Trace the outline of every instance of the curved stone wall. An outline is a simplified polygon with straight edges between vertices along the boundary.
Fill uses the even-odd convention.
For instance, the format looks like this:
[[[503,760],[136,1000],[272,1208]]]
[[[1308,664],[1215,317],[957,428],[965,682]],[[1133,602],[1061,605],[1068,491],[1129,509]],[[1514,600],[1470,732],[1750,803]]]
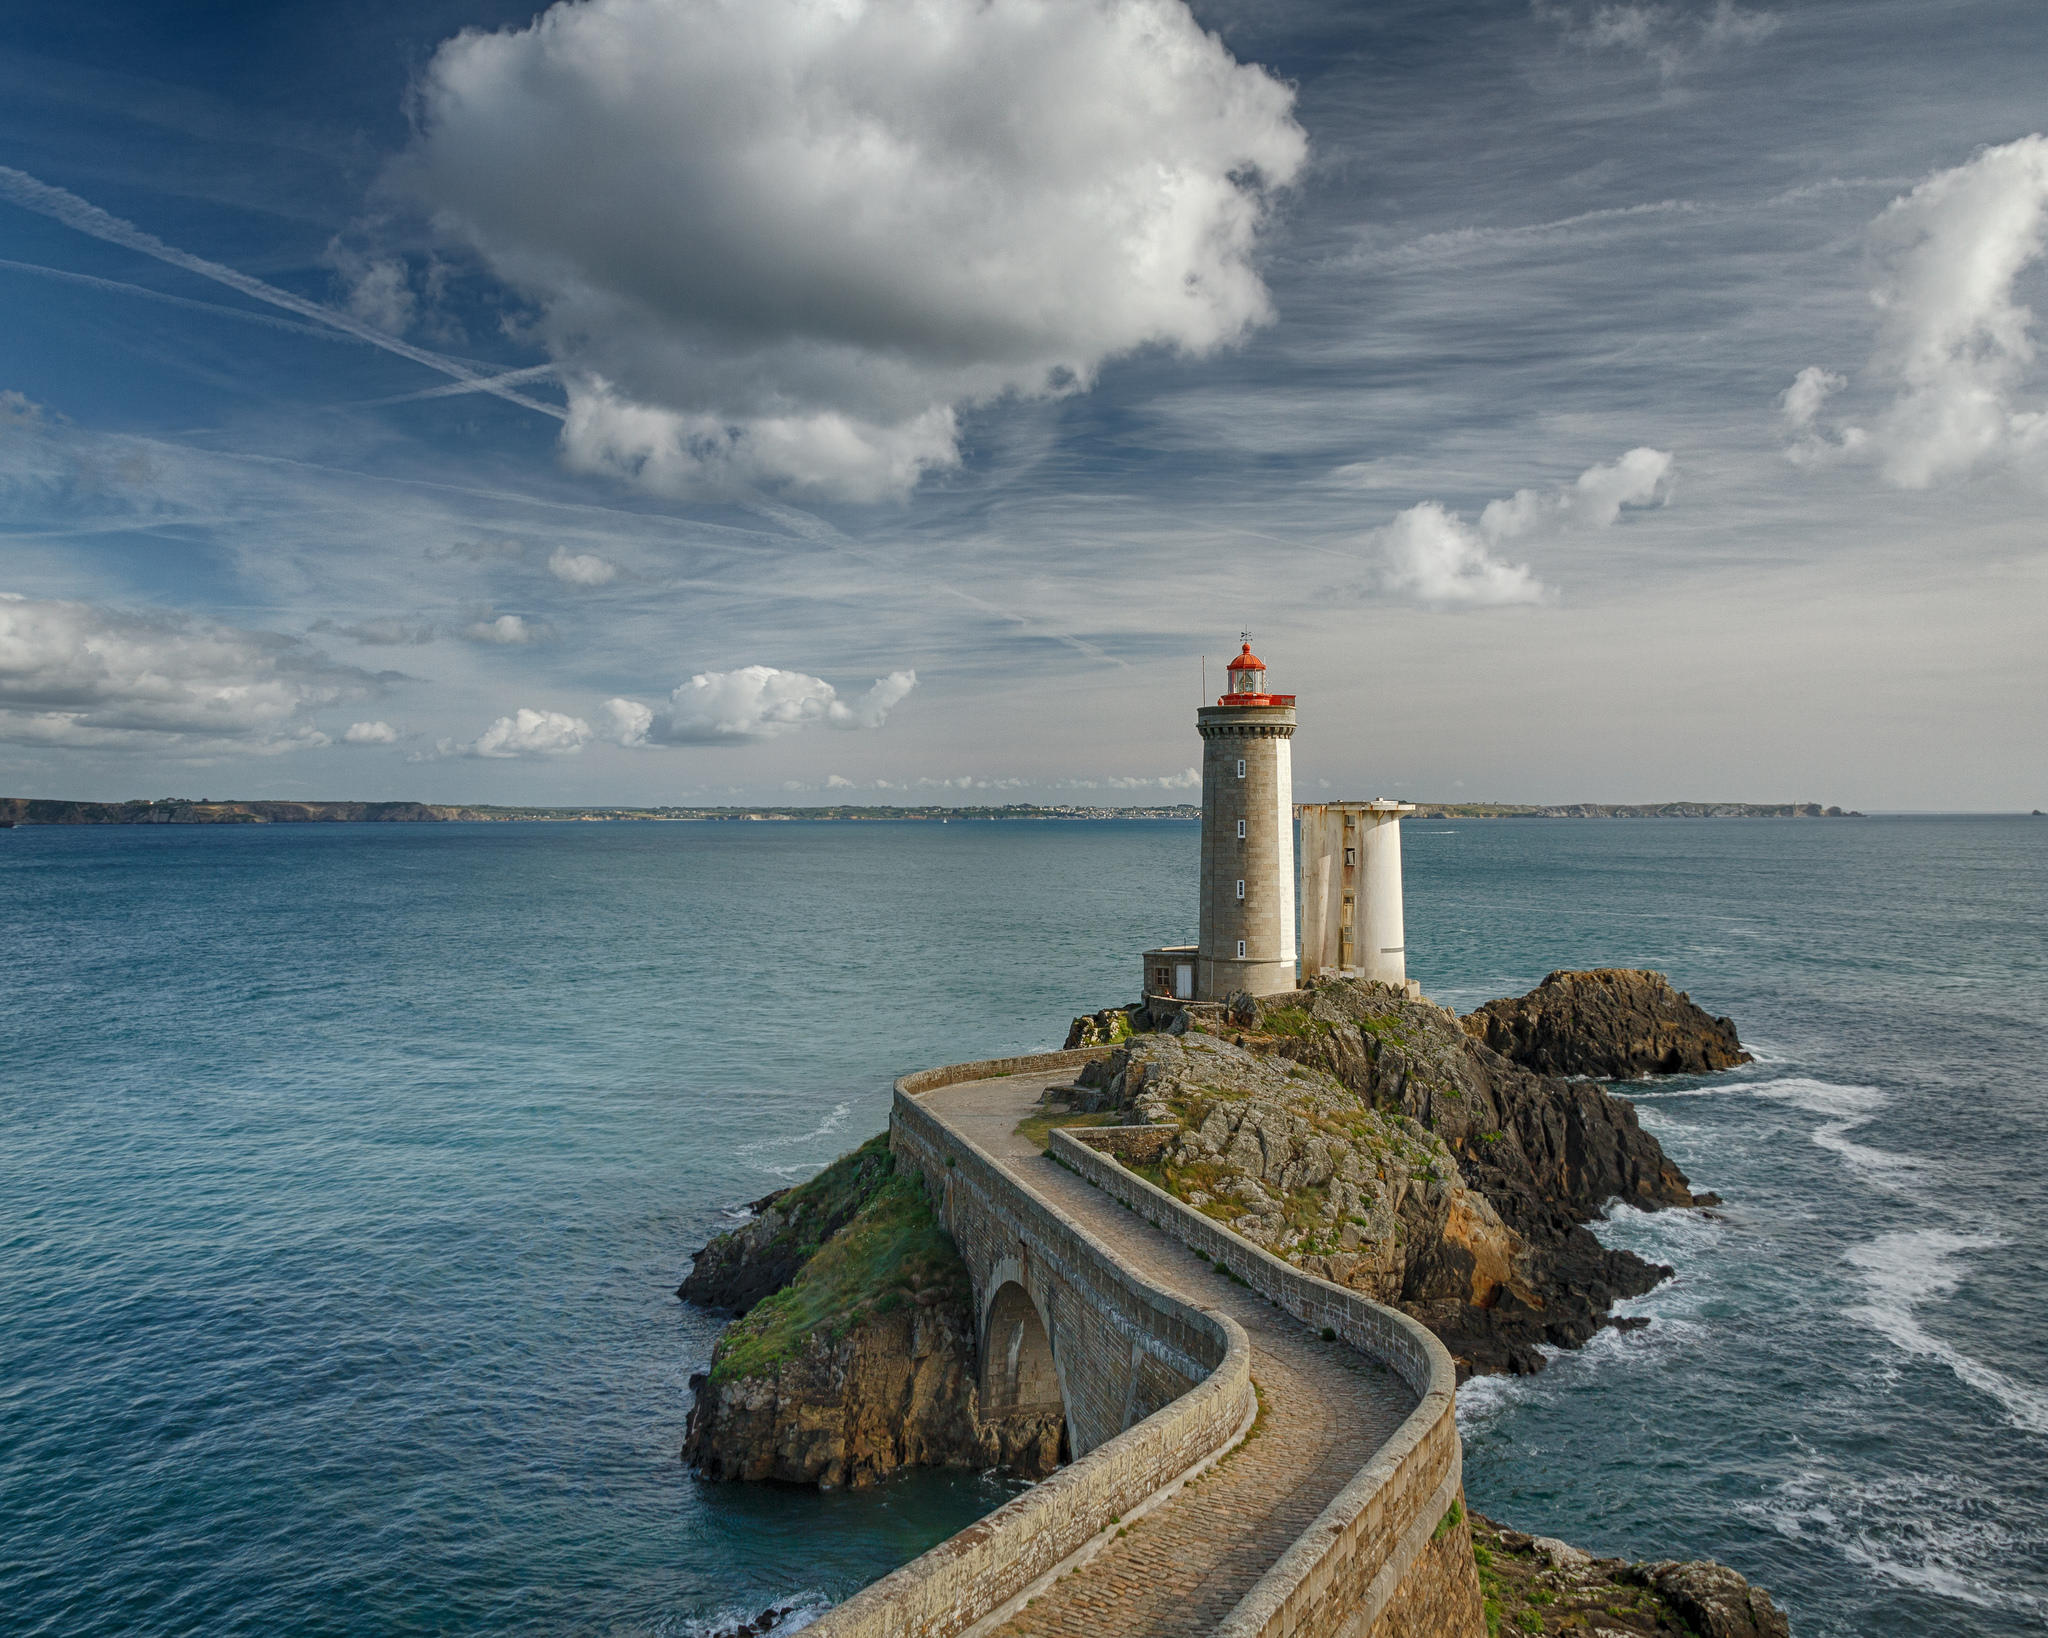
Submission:
[[[951,1083],[1030,1071],[1075,1068],[1101,1052],[1080,1051],[957,1066],[899,1080],[891,1139],[899,1154],[924,1170],[957,1238],[992,1246],[996,1223],[1018,1236],[1028,1254],[1122,1323],[1191,1385],[1139,1420],[1094,1443],[1057,1474],[827,1613],[808,1630],[820,1638],[953,1638],[1027,1594],[1033,1586],[1163,1498],[1242,1437],[1255,1413],[1248,1338],[1233,1319],[1194,1308],[1124,1269],[1113,1252],[1013,1179],[993,1159],[916,1104],[915,1092]],[[1076,1381],[1072,1391],[1085,1400],[1089,1387]]]
[[[1219,1638],[1309,1638],[1313,1635],[1404,1630],[1401,1605],[1436,1600],[1443,1589],[1423,1583],[1456,1574],[1470,1585],[1469,1605],[1478,1606],[1476,1575],[1470,1564],[1435,1567],[1425,1556],[1434,1532],[1462,1493],[1462,1451],[1455,1420],[1455,1366],[1439,1340],[1411,1317],[1292,1267],[1124,1168],[1114,1157],[1090,1147],[1065,1130],[1052,1132],[1053,1157],[1314,1328],[1327,1330],[1392,1367],[1420,1394],[1420,1402],[1392,1437],[1218,1628]],[[1415,1630],[1452,1633],[1457,1628],[1436,1626]]]
[[[953,1638],[1013,1607],[1054,1572],[1082,1561],[1118,1524],[1158,1503],[1237,1441],[1251,1422],[1250,1342],[1229,1316],[1195,1308],[1137,1276],[1115,1254],[917,1101],[917,1093],[964,1082],[1079,1068],[1101,1048],[957,1065],[905,1077],[897,1083],[891,1146],[922,1171],[977,1281],[1018,1276],[1052,1324],[1075,1461],[1045,1482],[834,1609],[810,1630],[824,1638]],[[1475,1572],[1460,1515],[1461,1449],[1455,1422],[1455,1369],[1439,1341],[1409,1317],[1290,1267],[1158,1189],[1063,1129],[1053,1132],[1052,1157],[1312,1327],[1331,1332],[1394,1369],[1421,1397],[1415,1411],[1216,1629],[1228,1638],[1455,1638],[1483,1630]]]

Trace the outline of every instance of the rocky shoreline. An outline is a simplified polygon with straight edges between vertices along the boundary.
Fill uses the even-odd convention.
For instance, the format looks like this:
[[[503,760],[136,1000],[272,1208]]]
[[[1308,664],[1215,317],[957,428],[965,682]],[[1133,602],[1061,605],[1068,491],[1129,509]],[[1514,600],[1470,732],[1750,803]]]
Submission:
[[[1587,1227],[1615,1199],[1649,1210],[1710,1205],[1637,1122],[1633,1106],[1593,1080],[1714,1071],[1747,1061],[1731,1020],[1711,1017],[1654,972],[1553,973],[1530,995],[1490,1003],[1464,1018],[1397,989],[1345,980],[1220,1006],[1152,1002],[1077,1018],[1067,1043],[1111,1048],[1049,1102],[1037,1128],[1072,1122],[1147,1125],[1159,1139],[1135,1170],[1278,1257],[1413,1315],[1446,1342],[1460,1375],[1541,1370],[1545,1347],[1579,1347],[1613,1318],[1613,1304],[1652,1289],[1673,1271],[1600,1244]],[[703,1248],[677,1294],[735,1315],[694,1389],[683,1454],[704,1476],[836,1487],[873,1484],[902,1466],[1000,1467],[1036,1479],[1063,1460],[1061,1422],[983,1424],[976,1395],[974,1311],[966,1271],[924,1198],[922,1178],[897,1173],[883,1134],[799,1186],[755,1201],[751,1219]],[[1710,1564],[1619,1566],[1474,1519],[1491,1612],[1528,1630],[1784,1638],[1784,1617],[1734,1572]]]

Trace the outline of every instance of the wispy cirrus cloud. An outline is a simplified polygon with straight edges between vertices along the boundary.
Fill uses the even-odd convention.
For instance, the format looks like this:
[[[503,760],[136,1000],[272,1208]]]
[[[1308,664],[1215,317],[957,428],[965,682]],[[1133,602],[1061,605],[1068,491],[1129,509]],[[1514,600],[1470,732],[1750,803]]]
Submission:
[[[1569,41],[1593,53],[1613,53],[1633,57],[1653,68],[1665,81],[1675,79],[1703,58],[1728,49],[1756,45],[1777,32],[1784,20],[1774,12],[1740,7],[1731,0],[1715,0],[1709,5],[1673,0],[1531,0],[1534,16],[1557,27]]]

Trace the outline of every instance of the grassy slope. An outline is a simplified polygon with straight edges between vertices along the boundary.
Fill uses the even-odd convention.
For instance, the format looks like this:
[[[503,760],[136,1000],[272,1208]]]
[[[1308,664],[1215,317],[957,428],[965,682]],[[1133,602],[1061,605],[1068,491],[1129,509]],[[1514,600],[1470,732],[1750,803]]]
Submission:
[[[730,1326],[715,1349],[710,1375],[715,1383],[772,1374],[779,1366],[803,1353],[814,1335],[822,1333],[828,1342],[840,1340],[870,1314],[890,1312],[907,1301],[970,1300],[968,1274],[953,1244],[933,1214],[920,1174],[895,1172],[884,1135],[836,1163],[804,1188],[826,1191],[865,1186],[869,1196],[848,1224],[816,1250],[793,1280]],[[878,1144],[883,1167],[872,1164]]]

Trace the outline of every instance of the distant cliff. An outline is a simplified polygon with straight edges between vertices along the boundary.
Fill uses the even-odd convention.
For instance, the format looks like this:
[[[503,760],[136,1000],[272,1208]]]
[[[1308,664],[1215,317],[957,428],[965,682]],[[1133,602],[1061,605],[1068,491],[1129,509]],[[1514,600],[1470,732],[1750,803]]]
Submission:
[[[998,807],[907,806],[737,807],[549,807],[429,804],[414,802],[219,800],[173,798],[105,803],[52,799],[0,798],[0,824],[62,824],[509,821],[778,822],[986,822],[994,820],[1073,821],[1126,819],[1199,821],[1200,809],[1192,804],[1161,806],[1104,806],[1011,804]],[[1417,817],[1428,819],[1592,818],[1859,818],[1860,814],[1817,804],[1678,803],[1643,805],[1581,804],[1541,807],[1486,803],[1420,803]]]
[[[193,824],[254,824],[324,822],[433,822],[486,816],[475,810],[407,801],[218,801],[178,799],[142,800],[114,803],[8,797],[0,798],[0,823],[20,825]]]

